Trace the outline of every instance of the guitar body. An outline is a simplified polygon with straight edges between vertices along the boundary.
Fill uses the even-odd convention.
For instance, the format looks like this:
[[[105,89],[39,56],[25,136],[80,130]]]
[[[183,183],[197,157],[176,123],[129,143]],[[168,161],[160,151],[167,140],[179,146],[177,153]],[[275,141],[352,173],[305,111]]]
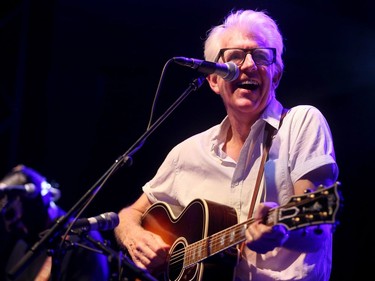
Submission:
[[[157,275],[158,280],[171,281],[200,281],[223,280],[233,280],[235,267],[238,259],[238,252],[236,248],[232,247],[215,255],[184,268],[184,264],[189,258],[186,254],[186,248],[190,245],[220,231],[237,224],[237,215],[234,209],[211,201],[200,199],[196,199],[183,209],[177,209],[163,202],[158,202],[152,205],[144,215],[142,219],[142,224],[145,229],[161,236],[165,242],[171,245],[171,247],[165,269]],[[203,245],[203,251],[196,249],[193,257],[194,261],[200,253],[209,254],[210,248],[205,244],[198,244],[201,248]]]

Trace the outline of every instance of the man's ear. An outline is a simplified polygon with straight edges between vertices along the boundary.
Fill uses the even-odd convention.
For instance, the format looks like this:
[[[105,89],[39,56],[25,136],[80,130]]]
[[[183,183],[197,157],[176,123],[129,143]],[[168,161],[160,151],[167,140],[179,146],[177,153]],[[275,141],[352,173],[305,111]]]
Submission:
[[[209,84],[211,89],[217,94],[219,94],[218,77],[219,76],[215,74],[211,74],[206,77],[206,78]]]
[[[275,72],[275,73],[272,79],[272,84],[274,89],[276,89],[278,86],[282,76],[282,73],[280,72]]]

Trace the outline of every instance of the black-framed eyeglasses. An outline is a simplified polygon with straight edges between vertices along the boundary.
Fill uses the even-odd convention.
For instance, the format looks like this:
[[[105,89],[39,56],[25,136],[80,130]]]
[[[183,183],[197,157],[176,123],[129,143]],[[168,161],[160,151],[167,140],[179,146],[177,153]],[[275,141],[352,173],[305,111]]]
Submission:
[[[253,48],[249,49],[239,48],[224,48],[220,50],[215,60],[217,62],[221,58],[224,63],[231,62],[235,63],[237,66],[241,66],[244,62],[248,54],[251,54],[253,60],[256,65],[261,65],[268,66],[276,62],[276,48],[263,47],[261,48]]]

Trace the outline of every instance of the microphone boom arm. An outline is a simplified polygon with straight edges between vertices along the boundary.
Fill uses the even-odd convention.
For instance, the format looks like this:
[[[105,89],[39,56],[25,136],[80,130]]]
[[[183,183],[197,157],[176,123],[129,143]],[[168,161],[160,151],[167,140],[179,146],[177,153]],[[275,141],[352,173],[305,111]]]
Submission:
[[[116,170],[125,164],[129,166],[132,164],[132,157],[143,145],[146,140],[158,127],[182,102],[191,92],[196,91],[203,85],[206,75],[202,75],[191,82],[187,88],[178,98],[142,135],[126,152],[116,159],[114,163],[110,167],[99,179],[76,203],[67,213],[58,219],[55,223],[43,236],[40,240],[35,243],[15,266],[8,273],[9,278],[13,280],[17,278],[36,257],[46,245],[54,244],[57,238],[60,237],[62,231],[64,231],[65,226],[71,218],[82,212],[85,205],[92,201],[103,185]]]

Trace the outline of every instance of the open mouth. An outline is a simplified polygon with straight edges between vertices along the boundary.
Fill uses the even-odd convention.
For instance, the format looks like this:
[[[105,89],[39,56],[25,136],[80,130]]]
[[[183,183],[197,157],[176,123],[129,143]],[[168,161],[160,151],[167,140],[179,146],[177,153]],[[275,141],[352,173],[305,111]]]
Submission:
[[[253,91],[259,88],[260,86],[260,85],[257,81],[253,80],[247,80],[242,82],[237,85],[238,88],[242,88],[247,90],[251,90]]]

